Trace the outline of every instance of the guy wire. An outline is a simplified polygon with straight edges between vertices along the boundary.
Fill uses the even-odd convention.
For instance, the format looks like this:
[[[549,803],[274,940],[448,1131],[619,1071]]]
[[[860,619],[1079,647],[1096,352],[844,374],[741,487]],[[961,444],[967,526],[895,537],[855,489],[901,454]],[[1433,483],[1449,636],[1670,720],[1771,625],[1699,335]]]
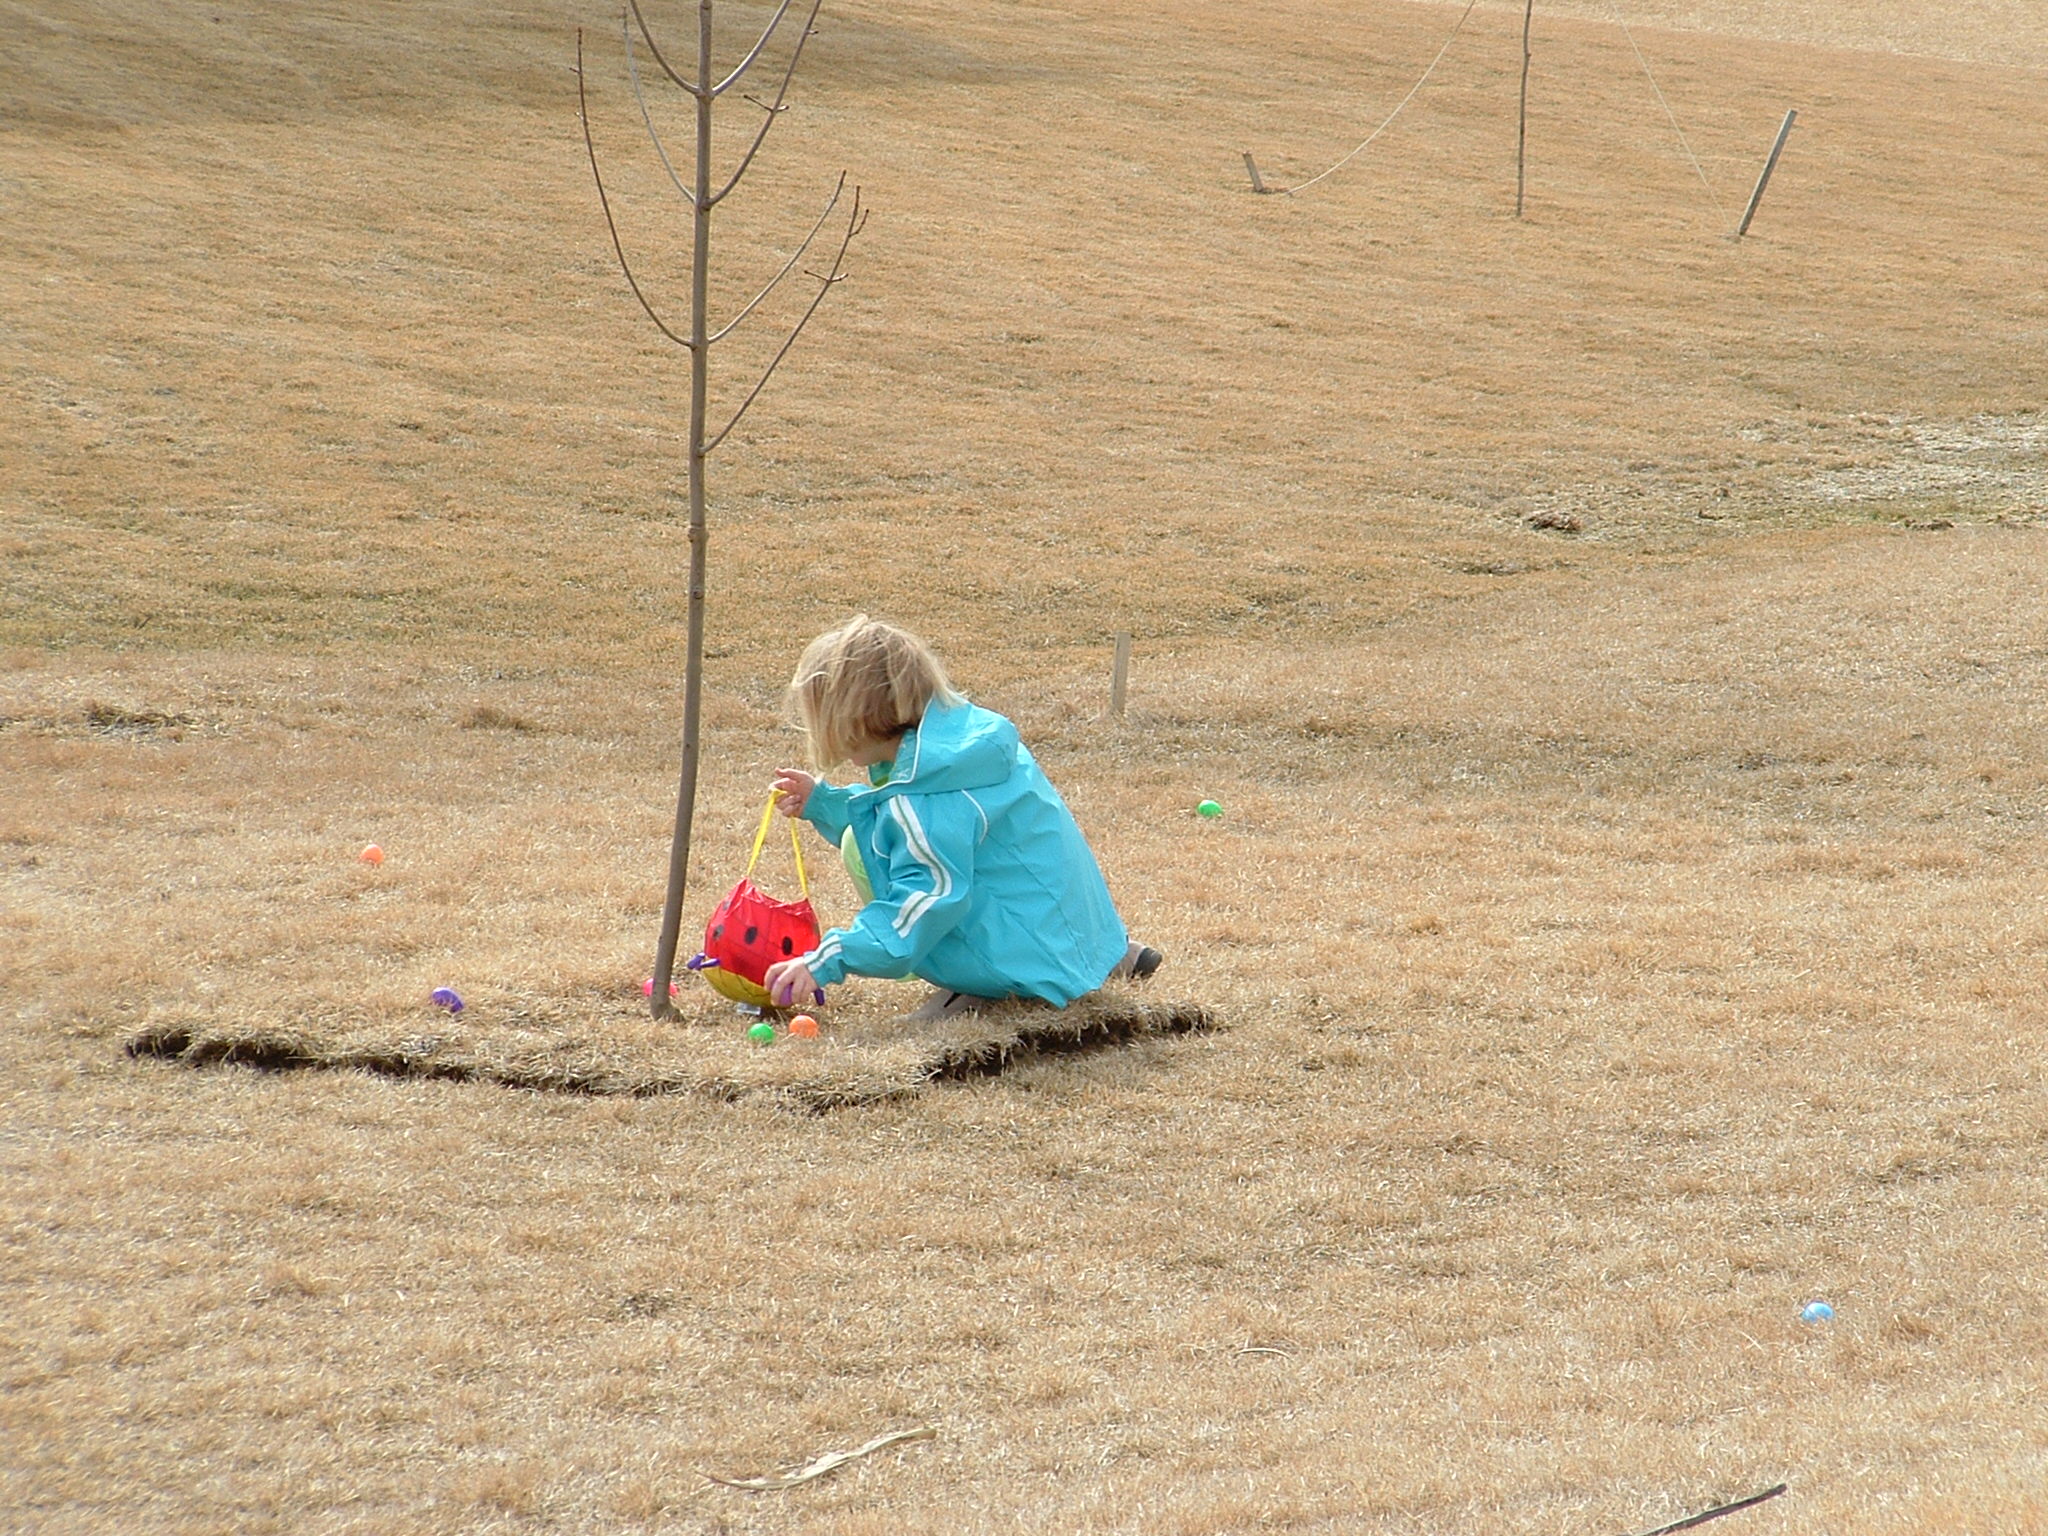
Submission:
[[[1459,34],[1476,5],[1477,0],[1469,1],[1451,33],[1416,83],[1374,131],[1350,152],[1322,173],[1293,187],[1284,189],[1288,195],[1304,190],[1337,171],[1352,160],[1386,130],[1415,96],[1433,72],[1451,44]]]
[[[1726,210],[1717,191],[1707,177],[1682,128],[1659,85],[1624,16],[1618,6],[1610,5],[1616,21],[1630,45],[1660,106],[1665,112],[1693,168],[1712,199],[1718,212],[1725,214]]]

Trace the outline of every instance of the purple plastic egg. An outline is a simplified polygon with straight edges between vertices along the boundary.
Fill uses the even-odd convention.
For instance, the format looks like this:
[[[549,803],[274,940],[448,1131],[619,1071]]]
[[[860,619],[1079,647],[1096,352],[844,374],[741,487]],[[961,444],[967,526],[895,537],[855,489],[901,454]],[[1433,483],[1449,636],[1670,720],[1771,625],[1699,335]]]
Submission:
[[[430,994],[430,1000],[433,1004],[445,1008],[451,1013],[460,1013],[465,1006],[462,998],[454,989],[446,987],[437,987]]]

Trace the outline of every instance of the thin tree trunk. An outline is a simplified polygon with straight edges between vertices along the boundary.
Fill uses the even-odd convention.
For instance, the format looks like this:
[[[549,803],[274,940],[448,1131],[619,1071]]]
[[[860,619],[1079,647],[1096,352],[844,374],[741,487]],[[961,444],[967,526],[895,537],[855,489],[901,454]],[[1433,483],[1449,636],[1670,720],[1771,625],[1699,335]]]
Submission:
[[[675,1016],[669,990],[679,941],[681,910],[687,879],[699,760],[708,535],[705,486],[708,376],[708,280],[711,206],[712,0],[699,0],[698,88],[690,338],[691,386],[688,444],[689,565],[682,757],[667,888],[650,998],[651,1013],[659,1020]]]
[[[581,33],[577,34],[578,106],[594,181],[615,252],[633,297],[664,337],[691,355],[687,464],[689,515],[689,572],[681,766],[661,927],[650,985],[650,1011],[658,1020],[677,1016],[670,998],[688,875],[700,753],[708,541],[706,473],[708,456],[731,433],[765,387],[832,287],[845,279],[847,251],[865,224],[859,187],[855,185],[845,230],[826,272],[805,272],[819,287],[734,412],[714,434],[708,424],[708,371],[711,346],[736,330],[797,266],[839,204],[847,179],[842,171],[822,214],[773,278],[720,329],[712,331],[707,303],[712,209],[739,184],[779,115],[823,0],[811,0],[773,100],[745,97],[764,113],[764,120],[723,187],[713,192],[712,105],[758,61],[795,2],[781,0],[753,47],[721,83],[713,79],[713,0],[698,0],[698,45],[695,81],[686,80],[659,49],[640,12],[639,0],[628,0],[621,27],[628,71],[650,140],[675,189],[692,203],[691,313],[686,336],[667,323],[632,271],[604,182],[588,112]],[[672,164],[641,91],[632,43],[634,21],[663,76],[694,99],[696,140],[694,190],[686,190]]]

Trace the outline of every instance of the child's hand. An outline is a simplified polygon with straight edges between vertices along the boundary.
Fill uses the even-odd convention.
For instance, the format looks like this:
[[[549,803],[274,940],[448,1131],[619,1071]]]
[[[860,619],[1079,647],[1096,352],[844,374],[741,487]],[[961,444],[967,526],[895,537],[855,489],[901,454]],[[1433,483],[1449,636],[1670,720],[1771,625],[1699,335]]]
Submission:
[[[784,815],[794,818],[801,817],[810,795],[819,781],[815,776],[799,769],[785,767],[777,771],[773,784],[776,797],[775,804]]]
[[[764,985],[773,1003],[779,1007],[792,1006],[800,997],[809,1002],[820,990],[804,962],[800,958],[780,962],[770,967],[765,974]]]

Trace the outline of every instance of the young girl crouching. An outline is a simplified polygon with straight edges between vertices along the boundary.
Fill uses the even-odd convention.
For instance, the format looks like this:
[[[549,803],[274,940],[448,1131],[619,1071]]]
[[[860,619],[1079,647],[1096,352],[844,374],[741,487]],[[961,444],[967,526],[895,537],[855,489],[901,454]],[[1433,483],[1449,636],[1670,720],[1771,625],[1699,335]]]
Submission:
[[[858,885],[864,872],[873,892],[850,926],[829,930],[813,951],[769,968],[764,984],[779,1005],[855,975],[923,978],[938,990],[911,1019],[937,1018],[1003,999],[1036,999],[1062,1007],[1116,975],[1148,977],[1162,961],[1157,951],[1130,941],[1094,857],[1069,810],[1007,719],[967,701],[952,689],[937,658],[922,640],[861,614],[807,646],[788,689],[792,712],[805,733],[811,764],[822,771],[846,762],[865,771],[865,781],[838,787],[803,769],[782,768],[773,781],[784,814],[801,817],[845,851]]]

